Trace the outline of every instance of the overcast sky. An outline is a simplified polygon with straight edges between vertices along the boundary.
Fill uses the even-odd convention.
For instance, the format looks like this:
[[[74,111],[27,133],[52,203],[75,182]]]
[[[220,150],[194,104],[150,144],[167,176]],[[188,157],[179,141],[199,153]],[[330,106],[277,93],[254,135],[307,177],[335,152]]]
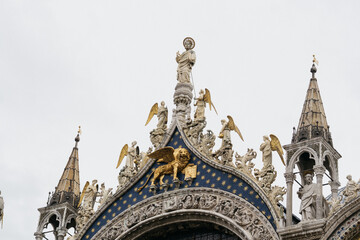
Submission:
[[[83,133],[79,145],[81,189],[87,180],[97,179],[116,189],[118,172],[115,168],[123,144],[137,140],[141,150],[147,150],[150,145],[149,133],[156,125],[156,119],[144,127],[149,110],[154,103],[164,100],[171,113],[174,106],[172,97],[176,83],[176,51],[183,51],[182,40],[189,35],[196,41],[197,61],[193,71],[196,93],[202,88],[208,88],[219,114],[206,110],[207,128],[218,134],[221,127],[220,120],[231,114],[243,134],[245,143],[233,134],[234,149],[243,155],[249,147],[259,151],[255,162],[257,169],[262,166],[259,148],[263,135],[272,133],[278,136],[283,145],[291,143],[292,126],[297,126],[311,75],[312,54],[316,54],[320,64],[316,75],[335,147],[343,157],[339,161],[340,178],[342,185],[346,184],[346,174],[352,174],[356,181],[359,177],[360,160],[358,155],[360,127],[360,32],[360,1],[290,1],[286,0],[260,1],[104,1],[0,0],[0,189],[5,200],[4,228],[0,232],[0,239],[12,240],[31,239],[36,229],[39,216],[38,207],[45,207],[49,191],[54,191],[73,147],[78,125],[82,126]],[[278,172],[276,184],[286,186],[283,177],[284,169],[278,157],[274,155],[274,164]],[[214,148],[219,149],[220,140]]]

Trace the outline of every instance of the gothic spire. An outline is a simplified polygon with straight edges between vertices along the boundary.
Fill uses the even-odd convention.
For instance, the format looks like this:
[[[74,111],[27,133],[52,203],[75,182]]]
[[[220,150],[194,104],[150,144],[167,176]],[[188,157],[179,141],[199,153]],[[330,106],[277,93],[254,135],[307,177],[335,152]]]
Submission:
[[[315,74],[317,70],[315,63],[319,64],[318,63],[314,56],[313,64],[310,70],[312,74],[306,96],[302,111],[299,122],[298,127],[293,139],[293,142],[299,142],[304,140],[308,140],[316,137],[323,136],[325,140],[332,144],[331,136],[329,130],[329,126],[327,122],[325,113],[321,97],[320,92]]]
[[[80,195],[80,191],[79,168],[79,162],[78,149],[77,145],[80,140],[80,135],[81,131],[79,126],[78,134],[75,139],[75,145],[72,151],[66,166],[61,177],[51,200],[50,204],[68,202],[74,207],[76,208]]]

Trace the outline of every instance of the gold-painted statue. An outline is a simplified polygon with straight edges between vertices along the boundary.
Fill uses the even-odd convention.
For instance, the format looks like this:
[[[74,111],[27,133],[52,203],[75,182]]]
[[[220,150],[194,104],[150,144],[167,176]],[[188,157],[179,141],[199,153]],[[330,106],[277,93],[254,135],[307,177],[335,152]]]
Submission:
[[[138,193],[143,189],[149,180],[152,174],[154,175],[150,185],[155,186],[155,181],[159,178],[160,185],[164,185],[163,179],[165,175],[172,174],[174,181],[178,180],[178,172],[182,172],[187,166],[190,159],[190,154],[187,149],[179,147],[180,148],[175,149],[172,147],[164,147],[148,155],[150,158],[154,158],[159,160],[156,162],[164,162],[168,164],[157,167],[149,177],[144,185],[138,189]]]
[[[199,93],[199,97],[194,99],[197,101],[194,104],[194,106],[198,107],[196,109],[194,117],[194,121],[201,121],[205,120],[205,113],[206,103],[210,104],[209,105],[210,110],[211,110],[213,106],[215,113],[217,114],[216,108],[215,107],[211,100],[210,90],[209,92],[209,90],[205,88],[205,92],[201,89]]]

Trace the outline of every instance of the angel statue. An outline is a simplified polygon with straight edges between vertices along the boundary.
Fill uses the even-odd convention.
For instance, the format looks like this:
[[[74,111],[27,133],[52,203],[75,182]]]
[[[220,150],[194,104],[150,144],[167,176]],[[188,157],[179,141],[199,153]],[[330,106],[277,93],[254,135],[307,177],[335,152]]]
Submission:
[[[167,129],[168,111],[167,107],[165,107],[165,103],[163,100],[160,104],[160,106],[158,106],[158,103],[155,103],[152,107],[151,109],[146,123],[145,126],[150,122],[154,115],[157,115],[158,119],[158,121],[157,128],[166,130]]]
[[[2,196],[1,195],[1,190],[0,192],[0,216],[1,228],[3,227],[3,223],[4,211],[4,201]]]
[[[101,189],[99,203],[100,204],[99,207],[100,207],[104,204],[111,198],[113,194],[112,193],[112,188],[110,188],[106,189],[105,184],[104,182],[103,184],[102,182],[100,190]]]
[[[218,137],[222,139],[222,144],[219,150],[216,151],[214,155],[215,158],[221,157],[221,158],[220,162],[223,164],[232,166],[236,166],[232,163],[232,159],[234,151],[232,149],[231,136],[230,131],[235,131],[243,141],[244,141],[241,133],[237,126],[236,126],[232,117],[228,115],[228,117],[227,115],[228,121],[224,120],[221,120],[222,126],[222,128]]]
[[[190,154],[187,149],[179,147],[180,148],[175,149],[171,147],[164,147],[148,155],[150,158],[154,158],[159,160],[156,162],[164,162],[168,164],[162,165],[156,168],[151,174],[148,178],[144,185],[138,189],[138,193],[145,187],[149,180],[152,174],[154,176],[151,182],[151,186],[155,187],[155,181],[159,178],[160,185],[164,185],[163,179],[165,175],[172,174],[174,183],[179,181],[178,177],[178,173],[183,171],[189,165],[188,163],[190,160]]]
[[[256,178],[259,182],[260,184],[266,192],[270,192],[271,190],[271,184],[275,181],[277,174],[272,164],[272,151],[277,151],[277,152],[283,163],[285,165],[284,159],[283,156],[283,150],[279,140],[275,135],[271,134],[270,133],[271,142],[268,136],[263,136],[263,141],[264,141],[260,146],[260,151],[262,151],[262,155],[263,167],[261,170],[257,169],[254,169],[254,174]]]
[[[117,169],[120,165],[125,156],[127,156],[126,161],[126,166],[130,169],[134,169],[135,167],[136,160],[138,159],[140,151],[136,141],[133,141],[130,148],[129,146],[128,148],[128,144],[125,144],[122,149],[120,153],[119,159],[116,167]]]
[[[181,54],[180,55],[179,50],[176,54],[176,62],[178,63],[177,74],[177,78],[178,82],[183,83],[189,83],[190,85],[190,76],[192,68],[196,61],[196,56],[194,51],[192,50],[195,46],[195,42],[192,38],[188,37],[183,40],[183,46],[185,47],[186,51]]]
[[[209,105],[210,111],[212,107],[213,107],[216,113],[217,115],[217,113],[216,109],[211,100],[210,90],[209,92],[209,90],[205,88],[205,92],[204,94],[204,90],[201,89],[199,93],[199,97],[194,99],[197,101],[194,104],[194,106],[198,107],[196,109],[194,117],[194,121],[204,121],[205,119],[205,113],[206,103],[210,104]]]
[[[95,212],[94,211],[93,209],[96,201],[96,197],[98,196],[98,187],[97,180],[93,180],[91,186],[89,182],[90,181],[87,181],[81,193],[80,199],[78,205],[79,210],[78,211],[78,216],[76,217],[76,221],[77,231],[78,231],[82,228]]]
[[[88,181],[86,183],[81,194],[79,203],[78,207],[80,207],[80,205],[86,210],[93,210],[98,191],[98,187],[97,180],[93,180],[91,186]],[[81,204],[82,200],[84,202]]]
[[[233,118],[229,115],[227,116],[228,120],[229,121],[223,120],[221,120],[222,126],[222,128],[218,137],[222,139],[222,147],[225,146],[232,146],[230,133],[231,131],[235,131],[238,134],[242,141],[244,141],[244,140],[240,131],[236,125],[235,124]]]

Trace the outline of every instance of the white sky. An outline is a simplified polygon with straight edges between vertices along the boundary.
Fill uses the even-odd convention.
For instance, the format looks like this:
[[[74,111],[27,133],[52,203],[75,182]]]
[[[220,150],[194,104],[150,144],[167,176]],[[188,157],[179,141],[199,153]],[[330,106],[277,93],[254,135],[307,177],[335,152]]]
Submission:
[[[290,1],[284,0],[260,1],[101,1],[1,0],[0,6],[0,189],[5,200],[4,228],[0,232],[0,239],[31,239],[36,229],[39,215],[37,208],[45,206],[49,191],[53,191],[58,182],[72,149],[78,125],[82,126],[83,132],[79,145],[81,185],[94,178],[116,189],[118,172],[115,168],[120,150],[124,144],[136,140],[143,151],[150,146],[149,133],[156,125],[156,119],[144,127],[150,107],[156,102],[165,101],[171,114],[173,107],[172,98],[176,81],[175,51],[183,51],[182,40],[187,36],[194,37],[196,45],[197,62],[193,70],[196,92],[205,87],[211,90],[213,101],[220,115],[207,111],[208,123],[207,129],[212,129],[217,135],[221,127],[220,120],[230,114],[242,132],[245,143],[233,134],[234,149],[243,155],[248,147],[258,150],[256,168],[262,168],[261,155],[258,149],[263,135],[272,133],[278,136],[283,145],[290,143],[293,126],[297,126],[311,74],[312,54],[316,54],[319,63],[317,77],[328,121],[330,125],[335,147],[343,157],[339,162],[340,180],[344,186],[346,174],[351,173],[357,181],[359,175],[358,141],[354,141],[360,132],[360,33],[360,1]],[[285,186],[283,176],[284,168],[275,154],[274,164],[279,174],[276,184]]]

